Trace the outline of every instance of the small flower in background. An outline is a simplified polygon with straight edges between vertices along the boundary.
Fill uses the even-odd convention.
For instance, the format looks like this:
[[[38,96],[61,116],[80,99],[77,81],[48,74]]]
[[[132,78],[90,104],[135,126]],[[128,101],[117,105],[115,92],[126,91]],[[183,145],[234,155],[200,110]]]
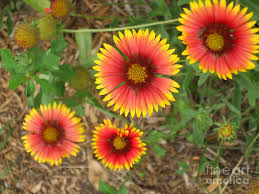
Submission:
[[[14,33],[14,38],[17,44],[18,45],[23,48],[27,48],[26,49],[34,47],[37,43],[39,38],[39,32],[37,28],[31,24],[24,22],[16,26]]]
[[[60,19],[64,19],[69,16],[70,13],[72,9],[72,2],[71,4],[70,0],[52,0],[51,3],[50,8],[51,12],[55,18]]]
[[[94,153],[98,159],[102,159],[102,163],[105,164],[105,167],[109,166],[108,167],[113,170],[120,170],[124,168],[124,167],[128,170],[133,167],[134,163],[139,161],[141,155],[145,153],[146,148],[145,147],[146,144],[141,142],[140,138],[144,132],[140,132],[140,130],[133,128],[133,124],[129,125],[131,126],[125,125],[125,130],[117,128],[112,124],[110,120],[104,120],[104,124],[100,124],[94,132],[93,141],[93,145]]]
[[[250,190],[249,194],[259,194],[259,179],[255,179],[257,180],[253,180],[250,184]]]
[[[81,90],[87,88],[89,86],[90,80],[90,74],[87,68],[86,68],[82,66],[77,66],[75,67],[74,68],[74,75],[70,81],[69,84],[71,87],[77,90]]]
[[[119,39],[116,35],[113,38],[116,45],[123,55],[115,48],[105,43],[103,48],[100,49],[101,53],[96,54],[100,60],[94,61],[97,65],[93,67],[99,73],[95,74],[96,79],[97,89],[102,89],[98,95],[106,95],[103,101],[109,101],[107,107],[114,105],[114,111],[120,109],[120,114],[124,113],[126,117],[130,111],[132,118],[136,114],[138,118],[142,114],[145,118],[147,111],[151,117],[154,108],[158,112],[158,105],[165,108],[165,105],[170,105],[169,101],[175,101],[175,99],[171,93],[172,92],[178,93],[179,84],[168,77],[178,73],[181,65],[175,64],[179,59],[177,55],[173,54],[174,49],[168,50],[170,44],[166,44],[167,39],[160,40],[161,36],[160,35],[156,36],[154,32],[147,29],[145,31],[141,30],[137,32],[134,30],[125,30],[124,34],[119,31]]]
[[[227,142],[232,142],[235,138],[236,140],[236,133],[233,125],[229,124],[223,124],[219,129],[218,133],[218,137],[219,139],[224,141]]]
[[[80,119],[74,116],[75,112],[71,112],[69,108],[64,105],[53,103],[53,105],[49,104],[48,106],[46,105],[40,107],[40,112],[33,108],[30,112],[30,114],[26,115],[25,120],[23,128],[31,133],[23,136],[22,139],[24,142],[25,148],[27,152],[31,153],[35,160],[41,163],[47,162],[53,165],[53,164],[58,165],[62,163],[62,158],[67,157],[71,154],[71,155],[76,156],[79,151],[79,146],[74,143],[77,142],[82,142],[85,140],[85,136],[83,135],[84,129],[83,125],[80,121]]]
[[[37,26],[39,29],[40,35],[40,39],[43,40],[53,40],[51,39],[55,38],[56,34],[56,20],[50,15],[52,14],[47,14],[49,15],[43,16],[40,20],[39,18],[39,22]]]
[[[178,30],[182,32],[182,36],[179,37],[187,46],[185,51],[182,54],[187,56],[191,63],[199,61],[199,67],[205,74],[208,70],[212,73],[216,72],[219,78],[228,79],[226,78],[232,79],[232,73],[236,74],[240,71],[244,72],[255,68],[255,64],[251,60],[259,60],[253,53],[259,53],[259,35],[255,35],[259,30],[259,28],[251,28],[255,25],[256,21],[250,21],[254,13],[247,13],[247,7],[241,10],[239,4],[235,6],[233,1],[226,6],[226,0],[213,0],[213,4],[208,0],[204,2],[200,0],[199,3],[195,2],[190,3],[191,10],[184,8],[184,14],[181,14],[179,21],[182,25],[177,27]]]

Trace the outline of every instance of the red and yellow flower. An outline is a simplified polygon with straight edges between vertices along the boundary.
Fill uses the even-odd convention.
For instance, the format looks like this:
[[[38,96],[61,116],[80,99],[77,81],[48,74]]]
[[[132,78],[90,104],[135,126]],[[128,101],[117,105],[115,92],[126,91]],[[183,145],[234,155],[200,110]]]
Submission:
[[[184,8],[184,12],[179,19],[179,21],[182,25],[177,27],[178,30],[182,32],[182,36],[178,37],[187,45],[186,49],[182,54],[187,56],[191,63],[199,62],[199,67],[205,74],[208,70],[212,73],[216,72],[219,78],[227,79],[228,78],[232,79],[232,73],[236,74],[240,71],[244,72],[255,68],[255,64],[251,60],[259,60],[253,53],[258,53],[259,45],[257,45],[259,41],[259,35],[255,35],[259,30],[259,28],[253,28],[256,22],[257,21],[249,21],[254,13],[247,13],[247,7],[241,10],[240,9],[240,5],[234,5],[234,1],[227,5],[225,0],[213,0],[213,4],[210,0],[205,0],[205,2],[199,0],[199,2],[191,2],[190,5],[191,10]]]
[[[92,146],[93,144],[94,153],[98,159],[102,159],[102,163],[105,164],[105,167],[109,166],[108,167],[113,170],[120,170],[124,168],[124,167],[128,170],[133,167],[134,163],[139,161],[141,155],[145,153],[146,148],[145,147],[146,144],[141,142],[140,137],[144,134],[140,130],[133,128],[133,123],[129,126],[125,124],[125,129],[120,129],[113,125],[110,120],[104,120],[104,124],[100,124],[94,132],[93,141]]]
[[[175,101],[175,99],[171,93],[172,92],[178,92],[179,84],[168,77],[178,73],[181,65],[174,64],[179,60],[177,55],[173,54],[174,49],[168,50],[169,46],[166,39],[160,40],[161,36],[160,35],[156,36],[154,32],[147,29],[145,31],[141,30],[137,32],[134,30],[125,30],[124,34],[119,31],[119,38],[116,36],[113,37],[115,43],[121,53],[111,45],[104,44],[104,48],[100,49],[101,53],[96,54],[100,60],[94,61],[97,65],[93,67],[99,73],[95,74],[96,79],[97,89],[102,89],[99,94],[102,95],[106,95],[103,101],[109,101],[108,106],[114,105],[114,111],[120,109],[120,114],[124,113],[126,117],[130,111],[132,118],[136,114],[138,118],[142,114],[144,118],[148,112],[150,116],[153,112],[153,108],[158,112],[158,105],[164,108],[166,104],[170,105],[169,101]]]
[[[75,112],[71,112],[69,108],[64,105],[53,103],[53,105],[49,104],[48,105],[40,106],[40,112],[33,108],[30,113],[26,115],[25,120],[23,127],[26,131],[29,131],[29,134],[24,135],[22,139],[24,143],[26,151],[30,153],[34,158],[34,159],[40,163],[49,162],[47,163],[58,165],[62,163],[62,158],[67,157],[71,154],[72,155],[76,156],[79,151],[79,146],[74,142],[82,142],[85,140],[85,136],[83,135],[84,129],[83,125],[80,119],[74,116]]]

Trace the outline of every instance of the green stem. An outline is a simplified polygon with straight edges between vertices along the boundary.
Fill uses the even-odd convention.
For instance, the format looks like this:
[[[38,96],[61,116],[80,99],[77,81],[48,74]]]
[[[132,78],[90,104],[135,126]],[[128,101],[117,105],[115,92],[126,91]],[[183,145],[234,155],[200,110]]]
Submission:
[[[135,173],[138,168],[139,168],[141,164],[146,158],[148,156],[152,149],[151,149],[153,146],[153,142],[150,146],[150,150],[149,148],[147,152],[140,161],[135,167],[131,172],[130,170],[130,172],[123,182],[121,183],[118,189],[118,190],[122,188],[130,179]]]
[[[179,20],[177,19],[173,19],[169,20],[156,22],[145,24],[130,26],[114,28],[110,28],[96,29],[90,29],[84,28],[75,30],[73,29],[64,29],[63,32],[71,33],[80,32],[106,32],[119,31],[127,29],[140,28],[152,26],[159,25],[167,24],[176,22]]]
[[[106,20],[111,19],[115,19],[116,17],[103,16],[99,16],[85,15],[73,13],[71,13],[71,16],[78,17],[90,18],[95,19],[108,19]],[[123,19],[128,19],[126,18],[120,17],[121,21]]]
[[[221,153],[222,147],[222,142],[221,140],[219,146],[217,150],[217,155],[215,161],[217,165],[217,169],[216,173],[218,181],[220,178],[220,175],[219,164],[218,164]],[[222,186],[221,185],[219,180],[218,182],[218,184],[219,194],[223,194],[222,190]]]

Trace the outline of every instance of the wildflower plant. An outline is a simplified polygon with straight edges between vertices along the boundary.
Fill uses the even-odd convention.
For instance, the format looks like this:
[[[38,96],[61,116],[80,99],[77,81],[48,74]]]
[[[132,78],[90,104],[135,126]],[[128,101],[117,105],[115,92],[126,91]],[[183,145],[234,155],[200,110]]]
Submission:
[[[99,191],[106,193],[118,193],[122,190],[127,191],[125,184],[141,166],[151,151],[161,158],[165,157],[168,151],[167,147],[178,141],[202,150],[197,178],[208,164],[219,165],[220,157],[226,150],[239,149],[242,156],[249,157],[258,145],[259,108],[258,103],[259,97],[258,32],[259,13],[257,7],[258,1],[241,1],[237,3],[221,0],[203,0],[191,1],[181,0],[169,2],[155,0],[148,5],[153,10],[144,17],[140,16],[134,17],[116,18],[109,17],[110,26],[102,29],[92,29],[88,27],[77,29],[68,29],[65,25],[69,17],[90,17],[72,12],[76,5],[70,0],[37,0],[40,2],[24,0],[43,15],[30,21],[21,21],[15,25],[11,19],[12,11],[19,8],[8,4],[0,15],[0,29],[6,30],[18,47],[18,52],[8,49],[0,48],[1,66],[10,73],[9,89],[23,88],[29,112],[25,115],[21,136],[26,150],[39,162],[46,162],[52,165],[60,165],[64,158],[78,153],[81,143],[91,148],[96,158],[111,170],[126,170],[128,176],[117,189],[101,180],[99,182]],[[86,136],[84,126],[89,127],[79,119],[86,116],[83,106],[85,102],[112,119],[103,118],[104,122],[89,130],[91,134]],[[73,35],[78,48],[79,60],[72,60],[71,64],[66,64],[68,42],[64,35],[65,33]],[[111,32],[112,36],[97,48],[93,43],[93,37],[100,32]],[[183,176],[191,170],[191,164],[185,161],[176,161],[179,167],[178,175]],[[223,146],[222,141],[231,142],[236,139],[244,141],[243,145],[234,148]],[[215,149],[216,155],[213,162],[205,153],[208,148]],[[144,121],[152,122],[152,118],[158,118],[156,123],[148,128],[140,122]],[[101,16],[90,16],[95,20],[108,19]],[[223,187],[219,186],[218,190],[223,193],[228,184]],[[120,120],[119,125],[115,126],[113,118]],[[6,131],[0,128],[0,137]],[[214,138],[220,141],[209,141]]]

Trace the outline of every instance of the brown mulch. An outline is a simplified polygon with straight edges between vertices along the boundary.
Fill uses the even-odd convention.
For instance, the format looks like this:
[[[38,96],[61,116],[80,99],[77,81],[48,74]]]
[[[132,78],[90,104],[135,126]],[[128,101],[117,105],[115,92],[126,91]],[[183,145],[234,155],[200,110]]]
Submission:
[[[0,152],[0,174],[10,165],[13,167],[9,174],[0,179],[0,190],[4,188],[8,187],[6,193],[14,194],[17,193],[48,193],[53,194],[60,193],[79,194],[97,193],[98,184],[98,180],[101,179],[110,184],[118,187],[128,175],[128,171],[113,172],[106,168],[98,161],[94,158],[90,147],[92,131],[95,125],[102,122],[104,118],[110,118],[119,128],[124,126],[122,121],[107,116],[88,104],[84,104],[85,116],[82,118],[86,129],[87,140],[80,144],[81,148],[80,152],[77,157],[71,157],[64,160],[62,165],[58,167],[52,167],[47,164],[39,164],[33,160],[30,154],[26,153],[20,137],[23,135],[22,124],[24,116],[28,111],[26,99],[24,95],[24,89],[21,85],[15,91],[8,89],[8,80],[11,78],[8,72],[0,68],[0,128],[5,124],[15,118],[17,122],[11,122],[5,131],[9,132],[14,128],[12,135],[5,146]],[[209,175],[203,174],[197,178],[204,186],[198,184],[196,178],[198,174],[198,169],[201,158],[202,150],[189,143],[183,138],[176,138],[173,142],[165,140],[159,144],[167,151],[166,156],[159,158],[152,150],[141,165],[137,166],[134,172],[134,176],[125,184],[130,193],[174,193],[178,194],[199,193],[205,193],[204,187],[216,194],[216,189],[212,186],[205,183],[205,179]],[[135,13],[134,11],[142,11],[145,13],[149,10],[148,7],[138,6],[113,6],[107,5],[107,2],[112,2],[112,0],[106,1],[106,4],[91,0],[78,0],[74,9],[77,13],[95,16],[104,16],[124,18]],[[80,27],[95,28],[103,28],[109,26],[110,20],[105,20],[86,18],[71,17],[65,21],[67,28],[76,29]],[[78,52],[74,34],[65,34],[65,38],[69,45],[65,50],[61,63],[71,64],[74,65],[78,63]],[[154,113],[151,118],[141,119],[135,119],[136,124],[143,130],[157,129],[165,122],[164,117],[158,113]],[[41,14],[34,11],[28,6],[23,6],[21,10],[14,12],[12,18],[15,23],[23,21],[26,18],[30,20]],[[17,47],[12,38],[8,36],[5,30],[0,32],[0,48],[10,48],[16,55],[25,51]],[[238,161],[240,157],[240,152],[236,151],[225,151],[220,163],[224,166],[233,167]],[[93,35],[93,49],[97,50],[101,47],[103,42],[110,42],[113,33],[97,33]],[[244,193],[248,190],[246,185],[232,185],[227,188],[225,193]],[[177,174],[178,168],[178,161],[186,162],[190,165],[191,169],[185,172],[183,176]],[[215,150],[211,149],[206,156],[212,160],[215,159]],[[171,110],[171,106],[162,111],[167,115]],[[256,157],[251,157],[250,164],[255,165]],[[41,43],[42,48],[47,48],[49,43]],[[6,134],[0,134],[0,142],[2,142]],[[121,26],[126,22],[122,21]],[[68,94],[72,91],[68,89]]]

